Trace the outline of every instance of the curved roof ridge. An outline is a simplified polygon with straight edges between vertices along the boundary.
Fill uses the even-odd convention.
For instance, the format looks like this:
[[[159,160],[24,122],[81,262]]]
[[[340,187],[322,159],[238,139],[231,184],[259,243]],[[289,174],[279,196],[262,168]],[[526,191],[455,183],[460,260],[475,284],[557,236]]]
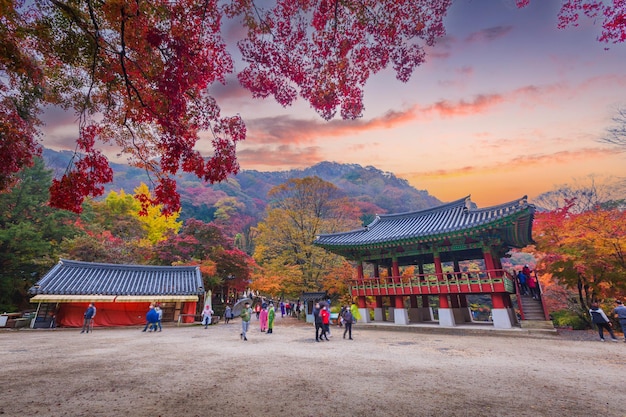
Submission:
[[[468,207],[468,212],[478,212],[491,211],[500,209],[513,206],[517,206],[528,205],[527,200],[527,195],[524,195],[523,197],[504,203],[498,205],[480,208],[473,209]]]
[[[115,268],[122,269],[120,268],[131,269],[135,268],[150,269],[160,269],[165,268],[169,269],[174,268],[182,269],[189,268],[196,268],[197,266],[188,265],[184,266],[153,265],[133,264],[116,264],[112,263],[92,262],[73,260],[65,259],[60,257],[59,264],[67,266],[74,266],[98,268]]]
[[[466,197],[431,208],[420,210],[400,213],[377,215],[377,218],[380,218],[381,222],[384,219],[393,219],[403,217],[412,216],[425,214],[433,212],[443,211],[457,206],[461,206],[466,207],[468,200],[471,201],[470,199],[471,195],[466,196]],[[370,226],[374,224],[374,220]]]

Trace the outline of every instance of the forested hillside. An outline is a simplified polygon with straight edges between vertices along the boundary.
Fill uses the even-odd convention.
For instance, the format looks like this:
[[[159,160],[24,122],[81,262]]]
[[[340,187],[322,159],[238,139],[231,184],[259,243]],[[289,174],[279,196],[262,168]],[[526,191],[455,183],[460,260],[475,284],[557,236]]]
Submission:
[[[433,207],[441,203],[437,198],[431,195],[425,190],[417,190],[405,180],[371,166],[366,167],[356,164],[342,164],[330,162],[322,162],[306,169],[272,172],[263,172],[252,170],[244,170],[224,182],[211,185],[202,182],[192,175],[186,174],[178,177],[178,187],[181,193],[182,207],[181,219],[194,218],[207,222],[215,220],[219,208],[236,210],[241,214],[258,221],[262,216],[268,201],[268,191],[273,187],[281,184],[290,179],[316,176],[335,185],[347,196],[357,202],[366,215],[363,219],[364,224],[371,221],[376,214],[412,211]],[[150,181],[145,171],[122,164],[111,164],[114,171],[114,181],[106,186],[106,192],[123,190],[129,194],[143,182],[149,185]],[[55,175],[64,172],[71,157],[72,152],[58,152],[46,149],[43,154],[46,166],[54,171]]]

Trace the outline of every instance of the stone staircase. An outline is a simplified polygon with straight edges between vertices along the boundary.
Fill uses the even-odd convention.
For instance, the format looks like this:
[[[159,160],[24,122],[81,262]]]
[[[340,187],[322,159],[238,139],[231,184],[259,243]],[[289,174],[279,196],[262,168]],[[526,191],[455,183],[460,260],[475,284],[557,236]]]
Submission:
[[[518,296],[518,302],[524,313],[524,320],[521,320],[520,324],[522,329],[539,329],[554,330],[554,326],[551,320],[546,320],[541,300],[535,300],[529,295]]]

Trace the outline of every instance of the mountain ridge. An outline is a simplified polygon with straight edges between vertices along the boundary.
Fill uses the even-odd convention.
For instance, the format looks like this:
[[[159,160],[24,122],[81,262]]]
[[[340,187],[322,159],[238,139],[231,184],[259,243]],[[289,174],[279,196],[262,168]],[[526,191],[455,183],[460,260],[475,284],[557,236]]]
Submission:
[[[245,207],[240,209],[247,215],[259,220],[268,202],[267,192],[272,188],[284,183],[290,179],[316,176],[335,185],[348,197],[372,210],[379,211],[370,215],[415,211],[429,208],[442,204],[440,200],[433,196],[426,190],[420,190],[409,184],[407,180],[397,177],[394,173],[383,171],[370,165],[364,167],[358,164],[344,164],[328,161],[324,161],[307,168],[276,171],[243,170],[220,183],[208,184],[191,174],[183,173],[176,176],[177,185],[181,196],[182,209],[181,214],[182,219],[193,217],[206,221],[213,220],[216,209],[215,203],[226,198],[234,198]],[[105,195],[111,191],[131,193],[142,182],[150,185],[150,180],[145,171],[125,164],[109,163],[114,173],[114,180],[105,186]],[[65,170],[73,155],[72,151],[56,151],[44,148],[43,157],[47,167],[53,170],[55,175],[61,175]]]

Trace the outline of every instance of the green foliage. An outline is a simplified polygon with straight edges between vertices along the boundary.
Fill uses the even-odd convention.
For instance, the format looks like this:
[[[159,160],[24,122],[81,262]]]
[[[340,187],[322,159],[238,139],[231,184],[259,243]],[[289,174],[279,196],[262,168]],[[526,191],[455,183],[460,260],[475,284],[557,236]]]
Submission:
[[[64,238],[74,236],[77,232],[73,225],[75,215],[65,211],[53,209],[46,204],[49,198],[48,189],[51,183],[51,171],[45,170],[42,159],[36,159],[33,166],[20,172],[16,186],[9,192],[0,194],[0,272],[0,311],[13,311],[29,307],[27,292],[40,276],[58,261],[57,257],[60,243]]]
[[[589,328],[589,322],[582,318],[580,314],[576,314],[576,313],[568,309],[563,309],[551,313],[552,320],[556,328],[557,327],[570,327],[575,330],[583,330]]]

